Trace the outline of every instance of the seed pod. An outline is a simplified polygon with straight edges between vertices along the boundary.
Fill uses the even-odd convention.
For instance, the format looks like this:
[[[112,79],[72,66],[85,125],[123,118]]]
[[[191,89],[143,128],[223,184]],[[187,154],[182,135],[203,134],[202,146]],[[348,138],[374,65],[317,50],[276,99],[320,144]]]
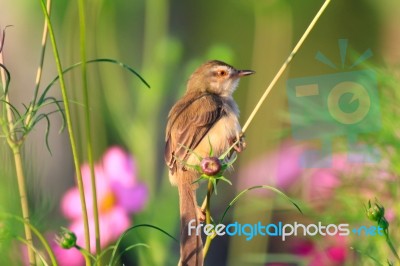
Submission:
[[[56,236],[56,242],[64,249],[70,249],[76,246],[77,236],[72,232],[65,228],[62,228],[61,234],[58,236]]]
[[[384,217],[384,213],[385,213],[384,207],[376,203],[374,204],[376,205],[372,206],[371,205],[369,202],[369,207],[367,210],[366,214],[369,220],[377,222],[379,221]]]
[[[202,171],[202,172],[208,176],[214,176],[218,174],[221,170],[222,164],[221,166],[221,161],[216,157],[207,157],[203,159],[202,160],[200,164]]]

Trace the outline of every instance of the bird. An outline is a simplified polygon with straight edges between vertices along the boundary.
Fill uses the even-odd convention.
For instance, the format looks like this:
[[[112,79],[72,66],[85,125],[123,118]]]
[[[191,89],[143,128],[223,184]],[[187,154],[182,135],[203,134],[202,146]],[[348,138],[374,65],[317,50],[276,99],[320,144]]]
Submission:
[[[173,106],[168,115],[166,130],[164,159],[169,171],[169,179],[171,184],[178,187],[180,214],[180,260],[178,265],[187,266],[194,266],[203,265],[203,248],[201,236],[195,232],[188,232],[188,225],[191,220],[195,220],[195,227],[204,220],[204,211],[197,205],[196,194],[197,185],[192,183],[201,175],[189,166],[199,164],[199,158],[209,157],[211,148],[214,156],[218,157],[225,152],[234,144],[234,150],[239,153],[246,147],[239,122],[239,109],[232,95],[239,83],[240,78],[256,72],[251,70],[239,70],[224,62],[217,60],[212,60],[206,62],[195,70],[188,80],[185,94]]]

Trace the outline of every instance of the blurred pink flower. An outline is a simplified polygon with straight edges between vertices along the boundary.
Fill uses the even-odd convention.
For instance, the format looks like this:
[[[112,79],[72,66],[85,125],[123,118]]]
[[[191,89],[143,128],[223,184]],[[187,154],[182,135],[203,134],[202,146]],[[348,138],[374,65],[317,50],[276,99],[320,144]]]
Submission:
[[[75,248],[69,249],[64,249],[54,242],[51,246],[54,253],[56,257],[58,264],[58,265],[63,266],[77,266],[84,265],[85,263],[84,259],[80,251]]]
[[[301,165],[301,157],[304,152],[310,146],[303,144],[295,144],[292,142],[288,141],[283,143],[278,150],[267,154],[253,161],[243,168],[239,173],[240,187],[244,189],[254,185],[267,184],[282,190],[286,190],[296,185],[301,184],[304,190],[309,198],[329,198],[333,189],[340,185],[340,182],[338,174],[346,168],[346,155],[338,154],[334,154],[332,158],[332,166],[329,168],[303,168]]]
[[[100,163],[95,164],[96,187],[99,215],[101,246],[104,247],[114,241],[127,229],[131,226],[131,220],[130,215],[140,211],[144,206],[148,197],[148,192],[147,187],[136,179],[136,166],[132,157],[119,147],[111,147],[105,153]],[[77,244],[84,248],[84,229],[82,213],[78,188],[75,187],[66,192],[61,203],[61,210],[65,217],[69,219],[71,223],[68,229],[75,233],[77,237]],[[81,168],[86,201],[89,218],[91,252],[94,252],[95,246],[95,240],[92,193],[90,179],[90,167],[85,163]],[[56,249],[61,265],[79,265],[84,263],[83,258],[76,249],[70,250],[64,250],[60,248]],[[64,260],[68,257],[68,261]]]
[[[268,184],[276,187],[282,189],[288,188],[292,184],[299,179],[303,169],[299,166],[299,159],[304,149],[304,145],[293,145],[293,143],[285,143],[276,151],[265,154],[258,158],[250,162],[250,163],[240,170],[239,176],[239,180],[242,181],[243,188],[247,188],[249,186],[264,184]]]
[[[341,265],[345,262],[348,255],[348,246],[347,239],[342,236],[333,236],[331,237],[324,237],[322,245],[319,243],[313,242],[310,240],[300,240],[293,245],[292,250],[293,253],[301,257],[305,257],[309,260],[308,266],[318,266],[322,265],[327,266]]]

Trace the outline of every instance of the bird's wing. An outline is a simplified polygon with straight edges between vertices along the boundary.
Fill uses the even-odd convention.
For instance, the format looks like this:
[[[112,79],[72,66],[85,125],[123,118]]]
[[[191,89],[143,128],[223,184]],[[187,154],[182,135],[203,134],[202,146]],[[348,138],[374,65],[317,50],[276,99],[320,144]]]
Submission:
[[[169,115],[166,133],[166,144],[164,158],[172,173],[174,173],[177,166],[176,161],[183,162],[188,158],[188,154],[197,147],[197,146],[216,122],[227,113],[224,108],[223,101],[219,96],[211,94],[200,94],[195,96],[188,96],[181,99],[172,109]]]

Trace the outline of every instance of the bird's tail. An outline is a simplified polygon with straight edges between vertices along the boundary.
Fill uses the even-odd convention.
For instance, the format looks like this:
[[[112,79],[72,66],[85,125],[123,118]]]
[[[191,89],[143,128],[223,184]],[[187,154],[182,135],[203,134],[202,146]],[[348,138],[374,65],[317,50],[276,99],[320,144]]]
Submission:
[[[198,223],[199,225],[198,213],[197,215],[198,207],[196,197],[195,185],[191,184],[197,176],[196,172],[181,170],[177,170],[180,172],[177,177],[179,178],[178,183],[180,214],[180,220],[181,224],[180,229],[180,256],[179,266],[203,266],[203,248],[201,236],[201,229],[197,235],[196,230]]]

